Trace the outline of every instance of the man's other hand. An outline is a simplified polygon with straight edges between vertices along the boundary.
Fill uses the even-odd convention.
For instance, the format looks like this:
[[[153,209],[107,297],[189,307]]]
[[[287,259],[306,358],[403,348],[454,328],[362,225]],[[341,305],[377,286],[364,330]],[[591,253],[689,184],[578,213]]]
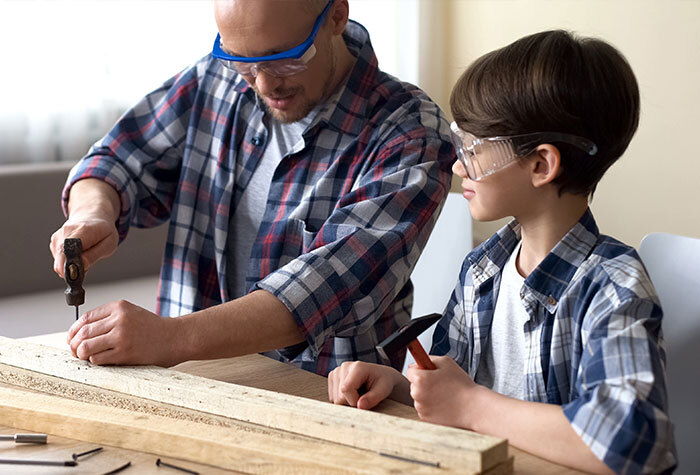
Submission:
[[[167,367],[181,362],[171,342],[176,341],[177,318],[162,317],[124,300],[101,306],[85,313],[69,329],[67,340],[74,356],[97,365],[142,365],[151,364]]]

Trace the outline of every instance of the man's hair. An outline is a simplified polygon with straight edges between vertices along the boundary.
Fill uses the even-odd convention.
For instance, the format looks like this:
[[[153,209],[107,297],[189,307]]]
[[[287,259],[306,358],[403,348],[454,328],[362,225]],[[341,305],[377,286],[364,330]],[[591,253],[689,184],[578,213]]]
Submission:
[[[450,105],[454,119],[460,128],[478,137],[515,135],[539,132],[560,132],[584,137],[594,142],[599,150],[593,157],[569,144],[553,143],[561,153],[561,172],[554,182],[559,188],[559,193],[591,195],[605,172],[625,151],[637,128],[639,120],[639,90],[633,71],[622,54],[606,42],[593,38],[578,38],[568,31],[557,30],[542,32],[525,37],[505,47],[480,57],[462,74],[452,91]]]

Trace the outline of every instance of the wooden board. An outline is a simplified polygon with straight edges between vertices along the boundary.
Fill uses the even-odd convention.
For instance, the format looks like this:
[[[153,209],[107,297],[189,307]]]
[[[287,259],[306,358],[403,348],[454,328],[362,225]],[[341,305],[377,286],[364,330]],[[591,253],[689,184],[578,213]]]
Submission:
[[[96,367],[74,358],[67,352],[42,346],[0,337],[0,363],[67,380],[224,417],[279,430],[291,432],[375,452],[381,452],[463,472],[481,472],[498,467],[508,461],[506,441],[461,430],[325,403],[288,395],[211,380],[157,367]]]
[[[0,415],[5,423],[9,422],[25,430],[42,431],[101,444],[105,444],[203,463],[247,473],[397,473],[424,473],[439,472],[435,468],[387,458],[362,450],[295,437],[275,437],[272,433],[249,431],[234,424],[226,427],[147,414],[12,388],[8,386],[0,386]],[[309,453],[319,454],[310,458]]]

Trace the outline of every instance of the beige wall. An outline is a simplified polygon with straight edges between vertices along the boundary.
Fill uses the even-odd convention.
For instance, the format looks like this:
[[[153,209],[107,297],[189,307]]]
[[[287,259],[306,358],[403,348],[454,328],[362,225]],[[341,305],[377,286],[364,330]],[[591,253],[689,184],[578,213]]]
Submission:
[[[432,5],[434,24],[429,35],[424,35],[439,53],[429,58],[431,64],[442,66],[440,73],[420,83],[447,112],[450,89],[463,69],[479,56],[528,34],[547,29],[565,28],[586,36],[597,36],[613,44],[625,54],[637,75],[642,97],[642,116],[639,129],[627,152],[609,171],[599,185],[592,206],[601,231],[637,247],[644,234],[661,231],[700,237],[700,149],[698,126],[700,122],[700,0],[429,0],[423,4]],[[474,237],[487,237],[503,223],[474,223]]]

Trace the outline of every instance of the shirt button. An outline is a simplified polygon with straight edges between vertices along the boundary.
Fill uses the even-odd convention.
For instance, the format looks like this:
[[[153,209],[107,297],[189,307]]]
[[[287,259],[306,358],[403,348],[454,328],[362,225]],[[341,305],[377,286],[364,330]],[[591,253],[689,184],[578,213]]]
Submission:
[[[261,136],[257,136],[252,138],[251,143],[255,146],[259,146],[263,144],[264,142],[264,138]]]
[[[557,304],[557,300],[554,297],[550,296],[547,299],[547,304],[551,306],[553,306]]]

